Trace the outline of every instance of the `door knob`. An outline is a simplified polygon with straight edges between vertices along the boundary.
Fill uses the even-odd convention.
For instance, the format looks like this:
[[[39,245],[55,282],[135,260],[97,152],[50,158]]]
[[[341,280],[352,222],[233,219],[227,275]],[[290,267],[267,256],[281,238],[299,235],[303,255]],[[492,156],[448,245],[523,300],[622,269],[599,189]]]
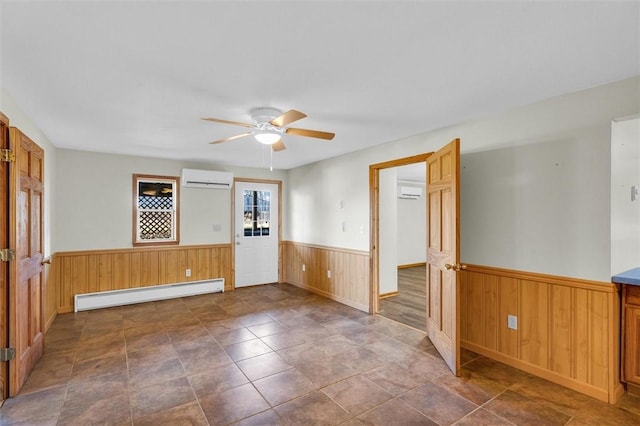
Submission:
[[[467,265],[461,264],[450,264],[448,263],[444,265],[445,269],[450,270],[460,271],[460,270],[468,268],[467,267]]]
[[[240,245],[240,242],[238,241],[236,241],[236,245]]]

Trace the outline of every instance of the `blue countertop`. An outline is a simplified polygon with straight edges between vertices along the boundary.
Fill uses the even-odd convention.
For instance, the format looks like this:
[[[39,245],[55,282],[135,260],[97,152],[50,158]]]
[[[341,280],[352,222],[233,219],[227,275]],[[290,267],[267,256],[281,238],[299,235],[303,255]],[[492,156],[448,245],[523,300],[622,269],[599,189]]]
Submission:
[[[638,267],[613,276],[612,278],[612,282],[622,284],[635,285],[640,286],[640,267]]]

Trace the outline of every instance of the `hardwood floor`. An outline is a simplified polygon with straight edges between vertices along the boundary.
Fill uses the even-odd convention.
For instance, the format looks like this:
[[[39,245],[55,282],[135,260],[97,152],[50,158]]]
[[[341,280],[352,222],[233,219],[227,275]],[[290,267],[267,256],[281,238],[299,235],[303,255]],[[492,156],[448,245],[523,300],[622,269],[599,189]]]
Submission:
[[[380,314],[385,317],[405,324],[422,331],[426,331],[426,266],[421,266],[417,267],[398,269],[398,295],[382,299],[380,305],[381,309]]]

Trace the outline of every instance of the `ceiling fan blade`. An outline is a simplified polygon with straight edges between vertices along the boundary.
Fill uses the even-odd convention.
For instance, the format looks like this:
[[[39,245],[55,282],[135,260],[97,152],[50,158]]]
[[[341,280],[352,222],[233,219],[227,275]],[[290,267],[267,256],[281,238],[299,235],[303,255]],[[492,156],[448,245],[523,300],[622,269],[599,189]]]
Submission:
[[[211,144],[217,144],[226,142],[230,141],[247,136],[254,134],[251,132],[247,132],[245,133],[244,133],[229,137],[222,139],[216,140],[209,143]]]
[[[313,130],[297,128],[287,128],[286,133],[288,134],[300,136],[310,137],[328,140],[332,140],[336,135],[333,133]]]
[[[286,148],[285,144],[280,140],[272,145],[273,152],[274,151],[276,152],[281,151],[286,149]]]
[[[240,126],[252,128],[256,126],[253,124],[239,122],[221,119],[215,118],[202,118],[202,120],[203,120],[222,123],[227,124],[237,125]]]
[[[293,109],[271,120],[270,123],[274,126],[283,127],[293,122],[301,119],[307,117],[307,115],[299,111]]]

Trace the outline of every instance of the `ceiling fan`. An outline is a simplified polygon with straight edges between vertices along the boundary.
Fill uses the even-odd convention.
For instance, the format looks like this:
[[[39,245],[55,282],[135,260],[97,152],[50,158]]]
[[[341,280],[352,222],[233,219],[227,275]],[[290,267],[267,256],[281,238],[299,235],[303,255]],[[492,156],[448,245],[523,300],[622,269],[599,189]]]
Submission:
[[[250,112],[251,117],[254,123],[246,123],[214,118],[201,118],[203,120],[246,127],[253,130],[233,136],[211,142],[211,144],[218,144],[253,135],[255,139],[264,144],[271,145],[273,151],[281,151],[287,148],[282,141],[282,136],[286,134],[329,140],[333,139],[335,135],[334,133],[299,128],[287,127],[290,124],[303,118],[307,117],[307,115],[299,111],[293,109],[284,113],[276,108],[267,107],[253,108]]]

